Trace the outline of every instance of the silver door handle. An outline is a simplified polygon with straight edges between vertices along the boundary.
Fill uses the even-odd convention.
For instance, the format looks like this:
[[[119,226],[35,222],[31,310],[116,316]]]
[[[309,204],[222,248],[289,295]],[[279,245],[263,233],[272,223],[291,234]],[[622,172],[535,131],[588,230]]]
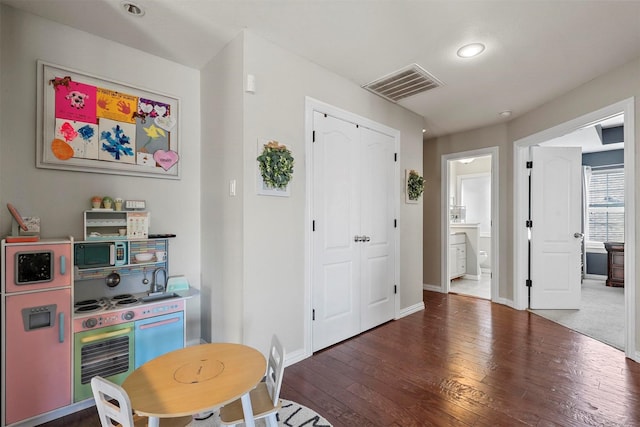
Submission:
[[[357,235],[355,236],[354,237],[354,242],[358,242],[362,241],[363,236],[359,236]]]
[[[577,232],[575,233],[574,234],[574,238],[583,238],[584,236],[584,234],[582,233]]]
[[[366,242],[368,242],[372,239],[368,236],[361,236],[363,237],[363,241]]]

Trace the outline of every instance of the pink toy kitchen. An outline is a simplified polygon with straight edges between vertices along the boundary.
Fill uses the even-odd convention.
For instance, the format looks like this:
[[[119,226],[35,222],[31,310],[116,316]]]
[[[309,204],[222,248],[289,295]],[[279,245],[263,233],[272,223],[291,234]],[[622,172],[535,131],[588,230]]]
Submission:
[[[185,310],[188,299],[196,294],[184,276],[169,274],[169,263],[172,234],[149,234],[150,212],[117,204],[116,210],[99,207],[79,213],[78,220],[83,222],[83,241],[72,238],[42,239],[25,225],[17,212],[11,212],[15,219],[11,235],[2,240],[1,254],[2,352],[2,426],[34,426],[93,405],[90,381],[96,374],[119,384],[135,369],[155,357],[185,346]]]

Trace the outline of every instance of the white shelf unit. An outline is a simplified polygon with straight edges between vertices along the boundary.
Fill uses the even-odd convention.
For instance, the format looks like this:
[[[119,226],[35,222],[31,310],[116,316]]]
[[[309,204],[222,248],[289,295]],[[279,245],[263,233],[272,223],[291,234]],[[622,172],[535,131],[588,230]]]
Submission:
[[[144,239],[148,238],[148,233],[150,218],[149,212],[137,211],[116,211],[94,210],[84,211],[84,241],[122,240]],[[126,229],[126,235],[121,235],[118,231],[122,229]]]

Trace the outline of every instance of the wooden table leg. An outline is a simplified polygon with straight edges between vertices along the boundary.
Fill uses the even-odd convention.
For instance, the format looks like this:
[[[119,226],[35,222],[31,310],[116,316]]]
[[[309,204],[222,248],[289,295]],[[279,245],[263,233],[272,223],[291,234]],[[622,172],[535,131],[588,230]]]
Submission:
[[[250,396],[250,393],[247,393],[241,397],[242,406],[243,410],[244,418],[246,427],[255,427],[255,425],[253,413]]]

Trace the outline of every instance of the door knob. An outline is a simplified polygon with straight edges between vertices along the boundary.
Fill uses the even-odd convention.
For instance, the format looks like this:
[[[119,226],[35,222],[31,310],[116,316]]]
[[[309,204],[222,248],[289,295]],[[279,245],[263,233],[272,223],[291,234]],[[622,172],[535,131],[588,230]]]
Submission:
[[[361,236],[363,237],[363,241],[365,242],[369,242],[371,240],[369,236]]]
[[[356,235],[355,237],[354,235],[354,242],[358,242],[362,241],[362,236],[360,236]]]
[[[584,234],[579,232],[575,232],[577,233],[574,233],[574,238],[583,238],[584,236]]]

